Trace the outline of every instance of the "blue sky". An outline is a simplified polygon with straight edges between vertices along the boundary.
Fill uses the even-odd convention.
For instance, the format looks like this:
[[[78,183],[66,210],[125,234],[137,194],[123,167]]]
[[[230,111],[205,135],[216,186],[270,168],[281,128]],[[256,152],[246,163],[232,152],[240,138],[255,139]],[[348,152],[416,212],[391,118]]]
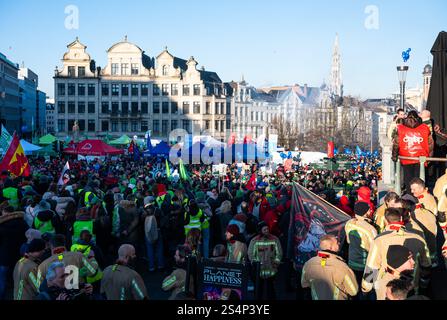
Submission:
[[[43,1],[19,0],[14,1],[0,1],[0,51],[13,61],[28,67],[39,74],[40,88],[53,97],[53,73],[56,65],[61,66],[61,59],[67,45],[78,36],[98,65],[104,67],[106,63],[106,50],[127,35],[128,40],[138,45],[150,56],[158,55],[166,45],[172,54],[186,59],[193,54],[200,66],[218,73],[223,81],[239,80],[243,73],[248,82],[257,86],[292,84],[296,83],[317,86],[329,78],[331,58],[335,34],[339,33],[342,58],[342,70],[345,93],[366,98],[387,96],[398,89],[396,66],[401,64],[401,51],[412,47],[412,56],[409,62],[408,86],[422,85],[422,68],[431,59],[430,50],[439,32],[447,29],[447,0],[412,1],[408,0],[327,0],[311,1],[289,0],[224,0],[218,1],[194,0],[96,1],[72,0],[53,0]],[[65,29],[65,7],[72,4],[79,8],[79,30]],[[365,20],[370,16],[364,9],[373,4],[378,10],[378,29],[365,29]]]

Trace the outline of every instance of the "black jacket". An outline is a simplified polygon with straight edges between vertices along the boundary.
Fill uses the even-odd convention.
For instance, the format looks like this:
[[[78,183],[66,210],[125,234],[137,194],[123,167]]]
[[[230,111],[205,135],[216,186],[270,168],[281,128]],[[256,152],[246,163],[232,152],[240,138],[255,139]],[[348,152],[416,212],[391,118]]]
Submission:
[[[24,220],[24,212],[15,212],[6,215],[0,216],[0,266],[5,266],[14,267],[17,262],[20,258],[20,248],[22,244],[26,242],[25,232],[28,230],[28,226]]]

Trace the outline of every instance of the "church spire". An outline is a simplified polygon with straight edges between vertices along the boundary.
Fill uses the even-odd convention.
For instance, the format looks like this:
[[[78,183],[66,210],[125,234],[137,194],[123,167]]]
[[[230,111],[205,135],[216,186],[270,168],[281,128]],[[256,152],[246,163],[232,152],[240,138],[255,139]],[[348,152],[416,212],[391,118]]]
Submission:
[[[342,97],[343,95],[342,73],[341,72],[341,56],[339,46],[339,41],[338,32],[336,35],[333,54],[332,57],[332,63],[330,79],[331,79],[330,87],[331,95],[336,96]]]

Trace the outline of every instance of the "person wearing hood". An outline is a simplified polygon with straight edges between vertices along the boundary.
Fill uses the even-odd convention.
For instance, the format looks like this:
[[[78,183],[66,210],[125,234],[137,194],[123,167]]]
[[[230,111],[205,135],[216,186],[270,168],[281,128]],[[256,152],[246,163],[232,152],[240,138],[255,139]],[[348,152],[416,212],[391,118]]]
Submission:
[[[0,300],[4,300],[5,296],[8,280],[16,263],[20,258],[20,254],[19,254],[21,245],[26,241],[25,233],[28,227],[24,219],[24,213],[15,211],[13,207],[9,206],[2,210],[0,218]]]
[[[362,283],[361,282],[366,264],[366,260],[371,247],[374,240],[377,235],[377,232],[371,221],[368,217],[370,212],[370,208],[367,202],[359,202],[355,204],[354,211],[355,215],[353,219],[349,220],[345,225],[346,240],[349,245],[348,260],[348,266],[354,271],[358,283]]]
[[[268,225],[264,222],[260,222],[258,225],[258,235],[250,241],[248,249],[248,258],[251,263],[256,262],[260,264],[260,281],[257,299],[263,299],[263,293],[266,292],[267,300],[274,300],[276,297],[274,287],[274,280],[282,259],[282,250],[280,242],[278,238],[270,233]]]
[[[27,246],[25,255],[17,263],[14,269],[13,277],[14,281],[14,300],[33,300],[38,295],[39,285],[39,281],[37,276],[38,272],[38,266],[45,250],[45,241],[35,238]]]
[[[187,256],[191,254],[190,250],[187,246],[183,245],[179,245],[176,249],[174,257],[176,268],[172,273],[163,280],[162,285],[162,290],[167,291],[172,291],[172,293],[168,300],[174,300],[177,295],[178,294],[185,291],[185,285],[187,273],[186,268],[186,260]],[[194,291],[193,285],[194,285],[193,277],[191,277],[190,280],[189,292]]]
[[[41,239],[42,237],[42,233],[41,235],[40,231],[30,228],[25,232],[25,236],[27,240],[21,247],[20,249],[20,253],[21,257],[25,256],[26,253],[28,249],[29,244],[35,239]]]
[[[135,248],[129,244],[123,244],[118,250],[118,258],[115,264],[108,267],[104,270],[103,277],[101,281],[101,293],[109,300],[146,300],[149,298],[145,284],[142,278],[134,269],[136,259]]]
[[[356,203],[360,202],[364,202],[368,204],[370,208],[370,212],[368,214],[368,218],[372,218],[372,216],[375,211],[375,207],[371,200],[371,189],[366,186],[361,186],[357,191],[357,201]]]
[[[397,162],[399,156],[410,157],[429,157],[433,155],[434,145],[434,141],[428,125],[424,124],[416,111],[410,111],[407,117],[403,122],[397,126],[397,135],[394,136],[393,143],[392,158],[394,162]],[[420,165],[418,160],[401,160],[404,177],[404,187],[407,193],[410,193],[410,181],[415,177],[419,176]],[[426,167],[429,164],[425,163]]]
[[[239,231],[239,227],[235,225],[229,225],[226,229],[226,234],[225,232],[227,243],[227,253],[226,262],[231,263],[244,263],[246,259],[247,255],[247,247],[245,243],[245,240]]]
[[[353,211],[351,207],[350,208],[350,203],[348,197],[345,195],[344,195],[340,197],[339,204],[338,203],[337,208],[338,208],[350,216],[353,217],[355,216]]]
[[[34,228],[38,230],[42,233],[53,233],[51,234],[61,233],[62,225],[59,216],[51,209],[51,205],[46,201],[42,200],[39,204],[34,210],[33,213],[35,214],[34,223]]]

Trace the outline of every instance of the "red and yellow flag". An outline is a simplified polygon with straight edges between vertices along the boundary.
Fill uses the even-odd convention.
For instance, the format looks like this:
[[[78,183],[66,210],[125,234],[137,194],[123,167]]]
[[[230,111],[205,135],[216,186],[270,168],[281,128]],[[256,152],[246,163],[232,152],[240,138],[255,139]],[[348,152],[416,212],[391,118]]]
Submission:
[[[2,171],[5,170],[9,171],[12,175],[17,177],[20,176],[30,176],[30,166],[27,158],[25,155],[23,148],[20,143],[20,141],[16,133],[14,132],[13,138],[9,147],[2,161],[0,166]]]

